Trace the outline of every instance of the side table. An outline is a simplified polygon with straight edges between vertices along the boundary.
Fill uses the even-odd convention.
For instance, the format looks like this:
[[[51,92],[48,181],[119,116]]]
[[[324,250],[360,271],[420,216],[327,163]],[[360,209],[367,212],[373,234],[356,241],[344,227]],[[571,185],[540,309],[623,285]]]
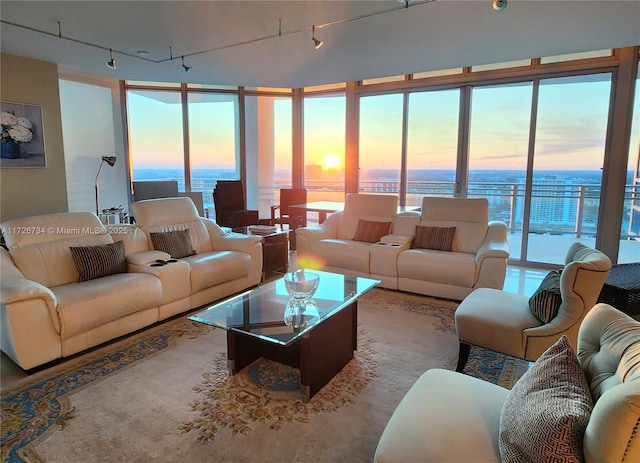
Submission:
[[[636,263],[632,263],[613,265],[602,289],[597,302],[606,303],[629,315],[635,315],[640,314],[640,262]]]
[[[232,229],[234,232],[256,236],[260,236],[262,240],[263,266],[262,275],[262,281],[264,281],[267,273],[280,271],[284,273],[287,271],[289,263],[289,230],[284,230],[278,225],[277,229],[274,233],[262,234],[254,233],[247,227],[240,227]]]

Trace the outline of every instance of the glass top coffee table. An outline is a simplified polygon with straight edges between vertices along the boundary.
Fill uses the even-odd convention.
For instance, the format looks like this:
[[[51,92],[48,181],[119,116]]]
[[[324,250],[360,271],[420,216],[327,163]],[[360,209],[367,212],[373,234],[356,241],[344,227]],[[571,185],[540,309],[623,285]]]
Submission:
[[[315,271],[320,277],[319,287],[311,300],[299,302],[290,299],[285,287],[283,277],[215,304],[203,311],[189,317],[189,319],[227,330],[227,350],[229,373],[235,374],[261,357],[279,362],[300,369],[300,387],[303,401],[308,401],[353,358],[353,351],[357,349],[357,298],[379,284],[379,280]]]

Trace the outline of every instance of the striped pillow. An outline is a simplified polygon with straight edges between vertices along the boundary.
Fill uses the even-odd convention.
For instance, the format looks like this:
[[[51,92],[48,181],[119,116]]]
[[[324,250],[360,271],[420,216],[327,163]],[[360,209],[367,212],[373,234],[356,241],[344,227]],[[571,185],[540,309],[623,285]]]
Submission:
[[[357,230],[353,239],[355,241],[360,241],[374,243],[378,242],[381,238],[389,233],[391,222],[384,222],[370,221],[359,219]]]
[[[527,372],[518,380],[509,393],[501,411],[499,429],[499,449],[502,463],[537,462],[552,462],[580,463],[584,461],[583,446],[584,433],[590,418],[593,407],[593,402],[586,377],[567,338],[563,335],[555,344],[548,348]]]
[[[439,227],[420,226],[416,226],[416,235],[411,248],[431,249],[432,250],[451,251],[454,235],[455,235],[456,227]]]
[[[562,302],[560,286],[560,271],[554,270],[545,276],[536,292],[529,298],[529,307],[531,312],[543,323],[549,323],[557,314]]]
[[[82,282],[98,278],[109,275],[127,272],[127,266],[125,256],[125,250],[123,241],[120,241],[103,245],[76,247],[70,247],[70,251],[77,271],[79,275],[78,282]]]
[[[189,229],[182,230],[179,230],[164,232],[149,233],[154,249],[168,253],[173,258],[180,258],[190,256],[196,254],[190,236]]]

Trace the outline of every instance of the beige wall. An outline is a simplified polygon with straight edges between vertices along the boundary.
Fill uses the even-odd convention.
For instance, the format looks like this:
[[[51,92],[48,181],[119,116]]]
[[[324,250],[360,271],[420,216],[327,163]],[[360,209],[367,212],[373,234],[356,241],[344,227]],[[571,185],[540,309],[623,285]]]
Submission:
[[[41,214],[67,211],[67,196],[61,118],[58,83],[58,69],[56,64],[10,55],[2,53],[0,57],[0,97],[2,101],[38,105],[42,107],[46,161],[46,168],[0,168],[0,222],[15,218]]]

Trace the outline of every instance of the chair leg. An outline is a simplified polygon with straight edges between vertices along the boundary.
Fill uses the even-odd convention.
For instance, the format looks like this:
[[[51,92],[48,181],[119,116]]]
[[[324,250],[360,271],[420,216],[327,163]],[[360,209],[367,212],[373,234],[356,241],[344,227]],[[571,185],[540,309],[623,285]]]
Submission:
[[[471,346],[468,344],[460,342],[459,345],[459,353],[458,362],[456,368],[456,372],[463,372],[465,366],[468,360],[469,354],[470,354]]]

